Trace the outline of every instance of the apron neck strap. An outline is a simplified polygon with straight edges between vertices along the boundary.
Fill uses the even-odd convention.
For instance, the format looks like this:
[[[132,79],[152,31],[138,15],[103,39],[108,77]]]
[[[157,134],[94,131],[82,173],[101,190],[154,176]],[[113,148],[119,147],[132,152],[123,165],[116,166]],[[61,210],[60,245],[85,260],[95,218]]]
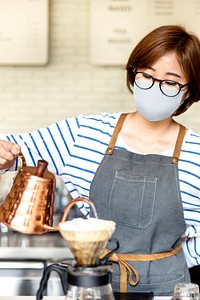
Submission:
[[[105,154],[110,155],[113,153],[118,135],[121,130],[122,127],[125,119],[128,113],[124,113],[122,114],[121,114],[114,130],[108,146],[105,152]],[[183,141],[186,132],[186,128],[182,125],[180,124],[179,134],[178,135],[175,146],[172,159],[171,158],[171,163],[176,164],[178,164],[178,162],[180,154]]]
[[[175,146],[173,156],[171,160],[171,163],[174,164],[178,164],[179,157],[180,155],[182,145],[184,137],[185,137],[186,129],[183,125],[180,124],[179,134],[178,135]]]
[[[127,113],[122,113],[124,114],[121,114],[114,130],[108,146],[105,152],[105,154],[112,155],[112,153],[113,153],[117,138],[120,131],[123,125],[125,119],[127,115]]]

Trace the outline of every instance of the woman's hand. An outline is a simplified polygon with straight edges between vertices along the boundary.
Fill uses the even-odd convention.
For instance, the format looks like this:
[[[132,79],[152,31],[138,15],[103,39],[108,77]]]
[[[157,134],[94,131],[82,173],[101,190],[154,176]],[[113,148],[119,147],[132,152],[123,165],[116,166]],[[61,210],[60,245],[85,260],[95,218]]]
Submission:
[[[0,170],[7,169],[8,169],[12,167],[14,163],[16,158],[20,152],[20,146],[16,144],[12,143],[8,141],[0,140]]]

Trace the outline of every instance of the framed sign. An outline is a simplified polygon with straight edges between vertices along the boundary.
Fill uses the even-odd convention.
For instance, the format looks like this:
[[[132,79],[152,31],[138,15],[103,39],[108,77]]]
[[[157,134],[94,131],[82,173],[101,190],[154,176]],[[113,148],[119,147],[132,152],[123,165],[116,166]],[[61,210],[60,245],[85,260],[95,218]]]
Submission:
[[[101,0],[91,0],[91,63],[99,65],[111,65],[120,64],[124,62],[127,58],[129,52],[133,45],[135,40],[140,37],[144,28],[139,30],[137,26],[137,20],[140,20],[141,16],[145,13],[144,8],[144,0],[135,1],[129,0],[123,1]]]
[[[49,0],[0,0],[0,65],[45,65],[48,61],[49,26]]]
[[[188,29],[198,34],[200,33],[200,0],[116,0],[91,0],[91,28],[90,37],[91,63],[98,65],[125,65],[126,62],[132,50],[142,37],[155,28],[162,25],[176,24],[183,25]]]

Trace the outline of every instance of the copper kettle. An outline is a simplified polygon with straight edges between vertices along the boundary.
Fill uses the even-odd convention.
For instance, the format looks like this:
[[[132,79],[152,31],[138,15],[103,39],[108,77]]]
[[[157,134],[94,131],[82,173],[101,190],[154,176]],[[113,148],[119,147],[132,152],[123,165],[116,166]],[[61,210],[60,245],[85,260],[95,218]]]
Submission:
[[[21,153],[19,156],[22,161],[22,165],[19,170],[8,195],[0,206],[0,221],[10,228],[23,233],[30,234],[42,234],[51,231],[57,231],[60,226],[53,226],[53,217],[55,201],[55,192],[56,180],[55,175],[46,169],[48,164],[45,160],[39,160],[36,168],[34,167],[26,166],[25,158]],[[91,205],[93,204],[89,200],[82,198],[78,198],[71,201],[70,206],[79,201],[84,201]],[[69,207],[66,207],[62,217],[61,222],[65,220],[68,213]]]

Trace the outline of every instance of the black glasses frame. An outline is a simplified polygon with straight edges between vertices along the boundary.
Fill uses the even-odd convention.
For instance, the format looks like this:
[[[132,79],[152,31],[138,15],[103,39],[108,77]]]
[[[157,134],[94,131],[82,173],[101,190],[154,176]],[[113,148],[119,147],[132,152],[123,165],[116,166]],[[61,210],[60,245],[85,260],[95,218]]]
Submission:
[[[145,72],[140,72],[133,70],[134,77],[134,81],[136,85],[140,88],[145,90],[149,89],[153,86],[156,81],[159,82],[159,86],[160,90],[165,96],[170,97],[174,97],[178,95],[180,93],[181,89],[188,86],[188,83],[184,84],[184,85],[172,80],[165,80],[167,79],[161,80],[156,78]],[[151,86],[147,88],[143,88],[139,86],[135,80],[135,76],[138,74],[147,74],[149,78],[153,79],[152,80],[152,84]],[[164,82],[168,82],[166,81],[171,82],[172,82],[178,85],[179,87],[179,89],[175,95],[167,95],[162,89],[162,83]]]

